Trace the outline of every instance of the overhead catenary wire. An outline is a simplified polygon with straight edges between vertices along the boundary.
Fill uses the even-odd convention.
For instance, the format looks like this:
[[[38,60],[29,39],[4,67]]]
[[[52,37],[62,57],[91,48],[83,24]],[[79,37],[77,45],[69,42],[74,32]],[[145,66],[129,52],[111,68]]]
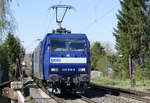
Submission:
[[[41,33],[43,35],[43,33],[46,34],[50,27],[51,24],[52,24],[52,21],[54,21],[53,19],[54,19],[55,16],[54,14],[49,7],[48,10],[50,13],[52,13],[52,16],[48,16],[48,15],[46,17],[48,17],[48,20],[47,21],[48,21],[47,25],[44,31],[43,31],[43,33]],[[54,5],[55,3],[54,2],[55,0],[50,0],[51,2],[50,2],[50,5]],[[63,0],[61,0],[57,3],[56,4],[60,5],[63,2]],[[46,18],[47,19],[47,18]],[[46,24],[46,23],[45,24]],[[45,36],[45,35],[44,36]]]
[[[54,14],[52,16],[49,16],[49,18],[48,18],[49,20],[46,20],[50,22],[48,22],[46,27],[45,30],[43,31],[43,33],[39,33],[42,34],[40,37],[42,38],[43,36],[45,36],[45,34],[47,33],[48,30],[49,30],[51,24],[52,24],[52,21],[55,21],[53,20],[55,16]],[[35,45],[30,47],[29,51],[31,52],[34,49]],[[62,2],[63,2],[63,0],[61,0],[56,4],[61,5]],[[54,5],[54,0],[50,0],[51,2],[50,3],[51,5]],[[48,9],[50,13],[53,13],[53,12],[51,12],[51,9],[49,8]],[[30,43],[30,45],[34,43]],[[37,46],[38,42],[36,43]],[[44,19],[44,20],[47,19],[47,18]],[[45,25],[46,23],[44,23]],[[47,17],[47,16],[46,17]],[[44,35],[43,35],[44,34]]]
[[[63,1],[64,0],[60,0],[58,4],[60,5]]]
[[[101,16],[96,19],[94,19],[94,21],[88,25],[85,29],[86,31],[90,29],[93,25],[97,23],[109,14],[117,7],[121,4],[117,4],[114,6],[105,13],[103,13],[105,14]]]
[[[45,13],[46,13],[44,16],[44,18],[41,18],[42,20],[41,19],[43,27],[45,26],[45,28],[43,28],[43,29],[40,33],[36,34],[32,34],[34,35],[34,39],[33,42],[27,44],[26,47],[28,47],[28,51],[27,49],[28,52],[32,52],[39,43],[40,42],[36,42],[35,44],[35,38],[43,38],[46,34],[48,30],[51,23],[52,22],[46,22],[48,21],[52,21],[52,18],[55,16],[51,17],[53,16],[49,17],[49,15],[47,13],[50,11],[46,9]],[[55,0],[50,0],[49,4],[52,5],[53,5]]]
[[[104,0],[96,0],[96,1],[93,7],[94,15],[96,21],[98,15],[97,14],[97,10],[98,10],[100,6],[98,5]]]

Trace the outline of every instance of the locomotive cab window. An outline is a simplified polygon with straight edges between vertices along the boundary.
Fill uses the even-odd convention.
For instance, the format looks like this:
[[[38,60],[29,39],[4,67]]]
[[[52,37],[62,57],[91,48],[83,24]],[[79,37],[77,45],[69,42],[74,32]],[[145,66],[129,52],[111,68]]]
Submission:
[[[84,51],[85,49],[85,40],[83,39],[72,39],[71,41],[70,39],[69,47],[70,51]]]
[[[67,51],[66,42],[65,40],[57,39],[51,39],[51,44],[50,42],[51,46],[51,50],[54,51]]]
[[[62,38],[60,39],[51,39],[50,41],[51,47],[51,51],[57,52],[58,51],[81,51],[79,52],[85,51],[85,40],[83,39],[78,38],[80,39],[75,38],[77,39],[69,38],[65,39],[67,38]]]

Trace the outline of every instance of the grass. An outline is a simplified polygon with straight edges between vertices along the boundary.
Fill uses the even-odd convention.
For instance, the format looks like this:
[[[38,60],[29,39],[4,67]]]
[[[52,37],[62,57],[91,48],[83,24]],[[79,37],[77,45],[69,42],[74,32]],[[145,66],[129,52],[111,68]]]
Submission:
[[[138,81],[136,82],[136,86],[133,88],[131,88],[130,84],[130,80],[129,79],[123,80],[109,79],[111,78],[98,77],[100,78],[97,78],[91,79],[91,82],[98,84],[111,86],[115,87],[128,89],[137,90],[139,91],[150,92],[150,80],[145,80],[145,85],[143,85],[142,81]]]
[[[32,96],[29,96],[26,101],[29,103],[35,103],[35,101]]]

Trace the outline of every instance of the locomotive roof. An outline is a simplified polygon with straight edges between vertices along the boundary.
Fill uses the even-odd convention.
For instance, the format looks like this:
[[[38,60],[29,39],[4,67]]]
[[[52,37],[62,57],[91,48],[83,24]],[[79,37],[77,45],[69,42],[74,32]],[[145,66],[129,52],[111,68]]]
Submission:
[[[82,33],[78,34],[80,33],[76,34],[58,34],[48,33],[46,37],[59,38],[87,38],[85,34],[80,34]]]

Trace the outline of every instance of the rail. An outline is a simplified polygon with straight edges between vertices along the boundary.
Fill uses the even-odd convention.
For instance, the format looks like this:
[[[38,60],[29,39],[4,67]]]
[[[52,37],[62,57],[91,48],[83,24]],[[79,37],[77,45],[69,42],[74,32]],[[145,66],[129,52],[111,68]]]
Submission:
[[[44,92],[48,95],[58,103],[66,103],[63,99],[59,98],[51,93],[50,91],[41,84],[39,85],[37,84],[38,87]]]
[[[150,103],[150,93],[147,93],[139,91],[127,89],[120,88],[108,86],[95,84],[93,83],[92,83],[89,85],[93,88],[107,91],[112,94],[116,94],[127,98],[131,98],[136,100],[148,103]]]
[[[66,101],[62,98],[59,97],[55,95],[47,89],[44,85],[40,84],[38,84],[36,83],[39,88],[53,99],[58,103],[66,103]],[[87,103],[98,103],[84,96],[77,94],[76,94],[73,96],[71,97],[79,97],[76,99],[79,99]]]
[[[13,81],[11,80],[9,81],[5,81],[7,82],[0,83],[0,87],[4,86],[10,83],[11,82]]]
[[[85,101],[87,103],[98,103],[84,96],[81,96],[81,100]]]

